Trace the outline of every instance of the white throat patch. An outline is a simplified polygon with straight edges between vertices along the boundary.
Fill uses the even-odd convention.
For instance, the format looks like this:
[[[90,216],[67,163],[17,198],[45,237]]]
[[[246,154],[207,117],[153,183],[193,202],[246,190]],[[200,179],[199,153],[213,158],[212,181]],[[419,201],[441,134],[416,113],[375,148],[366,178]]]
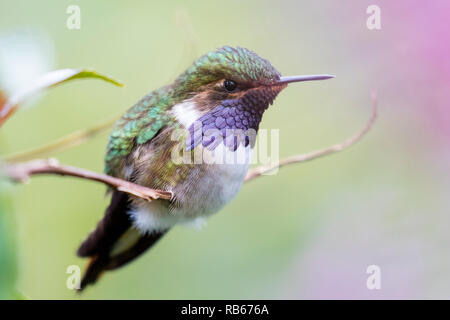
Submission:
[[[197,120],[202,116],[200,112],[195,108],[195,102],[192,101],[192,99],[189,99],[184,101],[173,106],[172,111],[172,112],[177,120],[187,129]]]

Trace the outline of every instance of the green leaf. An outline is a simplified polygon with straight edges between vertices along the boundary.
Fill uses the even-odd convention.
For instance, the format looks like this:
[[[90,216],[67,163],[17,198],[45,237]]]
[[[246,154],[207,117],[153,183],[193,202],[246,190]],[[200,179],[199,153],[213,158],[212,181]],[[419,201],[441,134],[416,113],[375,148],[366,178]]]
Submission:
[[[66,70],[74,72],[75,73],[71,76],[65,79],[54,84],[53,86],[69,81],[77,79],[92,78],[100,79],[120,87],[124,87],[124,84],[112,78],[105,75],[103,75],[91,70],[77,70],[67,69],[64,69],[60,70],[56,70],[58,71],[62,71]]]
[[[98,73],[94,71],[82,69],[60,69],[45,74],[37,78],[29,85],[23,88],[14,94],[2,105],[0,105],[0,127],[9,116],[27,99],[31,96],[45,89],[53,87],[73,80],[90,78],[93,79],[99,79],[108,82],[117,86],[123,87],[124,85],[116,80],[107,76]]]

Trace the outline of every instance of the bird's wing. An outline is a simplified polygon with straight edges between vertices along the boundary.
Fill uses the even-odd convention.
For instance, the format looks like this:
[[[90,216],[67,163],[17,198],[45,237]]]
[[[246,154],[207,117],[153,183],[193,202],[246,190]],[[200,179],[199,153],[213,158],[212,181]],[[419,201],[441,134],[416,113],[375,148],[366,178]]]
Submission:
[[[110,136],[107,147],[107,151],[105,159],[105,173],[114,176],[118,176],[124,158],[131,153],[136,146],[151,141],[164,126],[170,123],[171,120],[167,110],[173,103],[168,96],[165,88],[153,92],[146,96],[126,112],[117,122]]]

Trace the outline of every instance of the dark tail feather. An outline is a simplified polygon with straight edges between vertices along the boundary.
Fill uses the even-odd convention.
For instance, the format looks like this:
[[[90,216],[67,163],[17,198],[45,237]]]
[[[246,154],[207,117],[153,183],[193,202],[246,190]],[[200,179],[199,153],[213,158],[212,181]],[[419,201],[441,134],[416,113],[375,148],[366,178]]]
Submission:
[[[131,225],[131,220],[127,212],[129,209],[129,200],[127,194],[119,191],[114,191],[111,200],[110,204],[106,210],[103,219],[98,223],[97,227],[80,246],[77,252],[78,256],[83,257],[87,257],[95,255],[105,251],[109,251],[109,249],[117,240]]]
[[[80,257],[91,257],[80,285],[80,292],[89,284],[95,283],[104,270],[113,270],[131,261],[152,246],[160,238],[165,234],[167,230],[141,235],[136,231],[134,240],[121,252],[111,256],[112,250],[124,234],[132,227],[131,223],[131,219],[127,212],[130,210],[130,205],[128,195],[122,192],[114,191],[112,195],[111,202],[105,212],[103,219],[98,223],[97,227],[80,246],[77,253]]]
[[[135,244],[123,252],[113,257],[109,256],[109,251],[95,256],[91,258],[80,284],[79,292],[83,291],[87,285],[95,283],[103,271],[116,269],[130,262],[155,244],[168,230],[163,230],[165,231],[154,232],[150,234],[142,235]]]
[[[108,260],[106,256],[97,256],[90,258],[88,265],[82,279],[80,283],[80,288],[76,291],[80,293],[85,289],[87,285],[95,283],[101,274],[104,270],[106,265],[108,262]]]
[[[112,270],[120,267],[130,262],[150,248],[164,235],[165,235],[168,230],[169,229],[161,231],[153,232],[149,234],[142,235],[133,247],[115,256],[110,258],[109,262],[106,266],[106,270]]]

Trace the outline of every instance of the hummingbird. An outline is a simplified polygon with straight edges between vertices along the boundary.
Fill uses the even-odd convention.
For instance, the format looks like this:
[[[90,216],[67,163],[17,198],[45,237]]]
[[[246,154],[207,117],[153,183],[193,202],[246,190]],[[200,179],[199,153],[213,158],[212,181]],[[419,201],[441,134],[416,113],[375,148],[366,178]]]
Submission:
[[[116,123],[110,135],[105,158],[105,173],[146,187],[172,192],[171,200],[160,199],[148,201],[117,190],[110,190],[111,201],[98,225],[81,244],[77,252],[78,256],[90,258],[80,284],[80,291],[90,284],[94,284],[103,272],[120,268],[142,254],[158,242],[173,226],[181,224],[203,224],[206,218],[218,211],[237,195],[243,183],[248,170],[255,137],[264,112],[284,88],[290,83],[334,78],[330,75],[282,76],[268,61],[247,48],[225,46],[209,52],[199,58],[171,84],[150,92],[127,111]],[[242,161],[224,161],[224,154],[243,154]],[[181,161],[176,155],[182,153],[190,159],[200,154],[200,161]],[[245,132],[243,137],[232,132]],[[178,131],[188,133],[175,135]]]

